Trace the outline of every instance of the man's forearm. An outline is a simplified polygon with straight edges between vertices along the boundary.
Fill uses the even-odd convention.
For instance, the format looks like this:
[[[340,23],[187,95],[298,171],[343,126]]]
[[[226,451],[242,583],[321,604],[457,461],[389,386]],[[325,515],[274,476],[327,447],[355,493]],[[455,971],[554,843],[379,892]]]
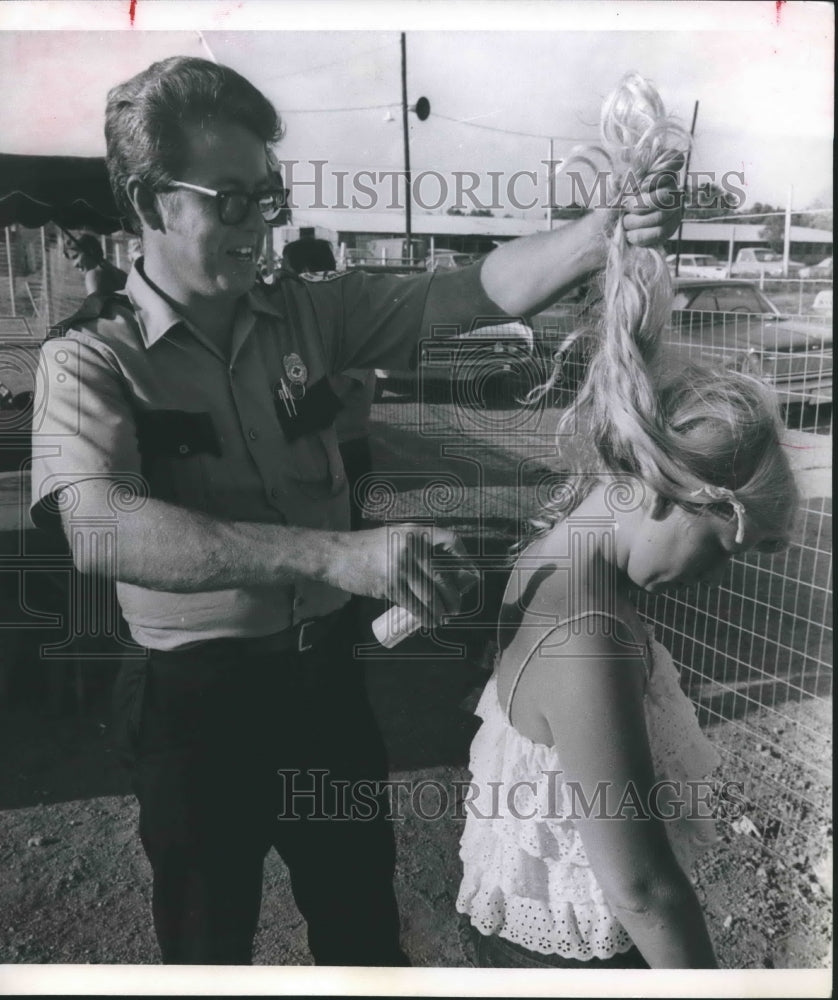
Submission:
[[[400,524],[396,530],[386,527],[353,532],[322,530],[277,524],[229,521],[149,498],[136,511],[120,512],[114,545],[95,526],[109,510],[108,535],[113,512],[106,502],[111,481],[93,480],[76,484],[80,500],[72,514],[63,514],[63,525],[79,572],[169,593],[187,593],[290,584],[301,580],[318,581],[352,594],[383,599],[409,608],[429,622],[459,611],[458,573],[470,565],[465,550],[452,532],[420,525]],[[433,567],[432,552],[438,552],[446,565]]]
[[[68,518],[64,523],[78,570],[100,575],[114,574],[118,580],[156,590],[185,593],[288,583],[303,578],[332,582],[341,549],[340,533],[271,524],[227,521],[150,498],[138,511],[120,512],[112,563],[103,545],[96,540],[97,529]]]
[[[544,308],[591,273],[603,267],[606,259],[607,243],[605,234],[609,213],[603,210],[591,212],[559,229],[513,240],[497,248],[488,255],[482,264],[481,279],[484,290],[491,300],[511,315],[530,315]]]

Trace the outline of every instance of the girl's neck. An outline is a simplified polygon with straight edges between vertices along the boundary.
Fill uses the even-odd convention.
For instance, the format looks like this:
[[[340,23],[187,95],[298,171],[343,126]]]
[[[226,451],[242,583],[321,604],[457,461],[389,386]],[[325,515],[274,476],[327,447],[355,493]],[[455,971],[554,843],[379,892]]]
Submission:
[[[622,588],[627,589],[628,583],[625,573],[635,523],[642,514],[641,495],[629,480],[599,482],[571,513],[551,529],[544,538],[548,549],[558,551],[573,546],[575,568],[580,570],[584,567],[596,571],[607,570]]]

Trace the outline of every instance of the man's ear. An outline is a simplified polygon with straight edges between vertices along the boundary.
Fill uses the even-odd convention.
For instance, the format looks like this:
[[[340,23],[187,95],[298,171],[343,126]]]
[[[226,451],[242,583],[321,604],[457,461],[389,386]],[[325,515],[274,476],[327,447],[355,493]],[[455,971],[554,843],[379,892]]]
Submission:
[[[165,231],[165,225],[155,193],[136,175],[131,174],[125,184],[126,193],[136,213],[144,227],[154,230]]]

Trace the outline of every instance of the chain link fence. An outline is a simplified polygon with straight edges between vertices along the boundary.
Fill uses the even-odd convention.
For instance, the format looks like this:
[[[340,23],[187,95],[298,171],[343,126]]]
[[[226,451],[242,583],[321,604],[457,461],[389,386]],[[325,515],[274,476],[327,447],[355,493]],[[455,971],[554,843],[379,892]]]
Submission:
[[[784,440],[802,495],[791,547],[780,555],[750,554],[735,558],[720,588],[697,587],[681,594],[637,597],[641,610],[680,667],[683,688],[695,703],[703,726],[736,735],[729,748],[720,747],[729,772],[744,776],[746,829],[769,850],[821,859],[831,840],[831,733],[823,729],[832,699],[832,315],[810,308],[825,283],[764,282],[765,293],[805,301],[809,312],[757,307],[756,312],[697,309],[678,299],[666,339],[675,356],[743,367],[763,377],[776,392],[785,425]],[[455,340],[448,336],[423,343],[418,354],[418,373],[379,371],[380,434],[407,432],[423,445],[402,485],[390,477],[391,495],[373,513],[382,518],[432,517],[475,537],[473,547],[487,572],[502,572],[502,551],[519,537],[520,526],[561,483],[566,444],[556,444],[554,431],[559,415],[584,376],[585,334],[577,336],[582,305],[569,302],[533,317],[534,349],[528,355],[524,337],[511,337],[503,326]],[[536,408],[520,403],[527,390],[543,382],[558,357],[560,376],[552,394]],[[443,510],[417,481],[430,475],[450,502]],[[766,758],[776,763],[767,777]],[[742,293],[760,290],[753,281]],[[499,544],[485,544],[494,533]]]

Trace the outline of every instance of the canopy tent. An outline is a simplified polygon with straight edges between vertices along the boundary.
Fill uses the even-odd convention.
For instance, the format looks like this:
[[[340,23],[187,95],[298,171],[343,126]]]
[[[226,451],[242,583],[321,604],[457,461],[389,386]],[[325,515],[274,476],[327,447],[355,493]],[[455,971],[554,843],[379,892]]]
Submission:
[[[105,235],[124,228],[115,204],[102,157],[40,156],[0,154],[0,227],[6,227],[16,223],[29,228],[38,228],[51,221],[66,229],[84,229]]]
[[[176,54],[213,58],[199,33],[192,31],[71,31],[49,32],[0,32],[0,93],[8,99],[0,103],[0,228],[16,223],[28,228],[38,228],[51,221],[69,230],[87,229],[104,235],[122,229],[105,170],[103,123],[108,89],[156,61]]]

